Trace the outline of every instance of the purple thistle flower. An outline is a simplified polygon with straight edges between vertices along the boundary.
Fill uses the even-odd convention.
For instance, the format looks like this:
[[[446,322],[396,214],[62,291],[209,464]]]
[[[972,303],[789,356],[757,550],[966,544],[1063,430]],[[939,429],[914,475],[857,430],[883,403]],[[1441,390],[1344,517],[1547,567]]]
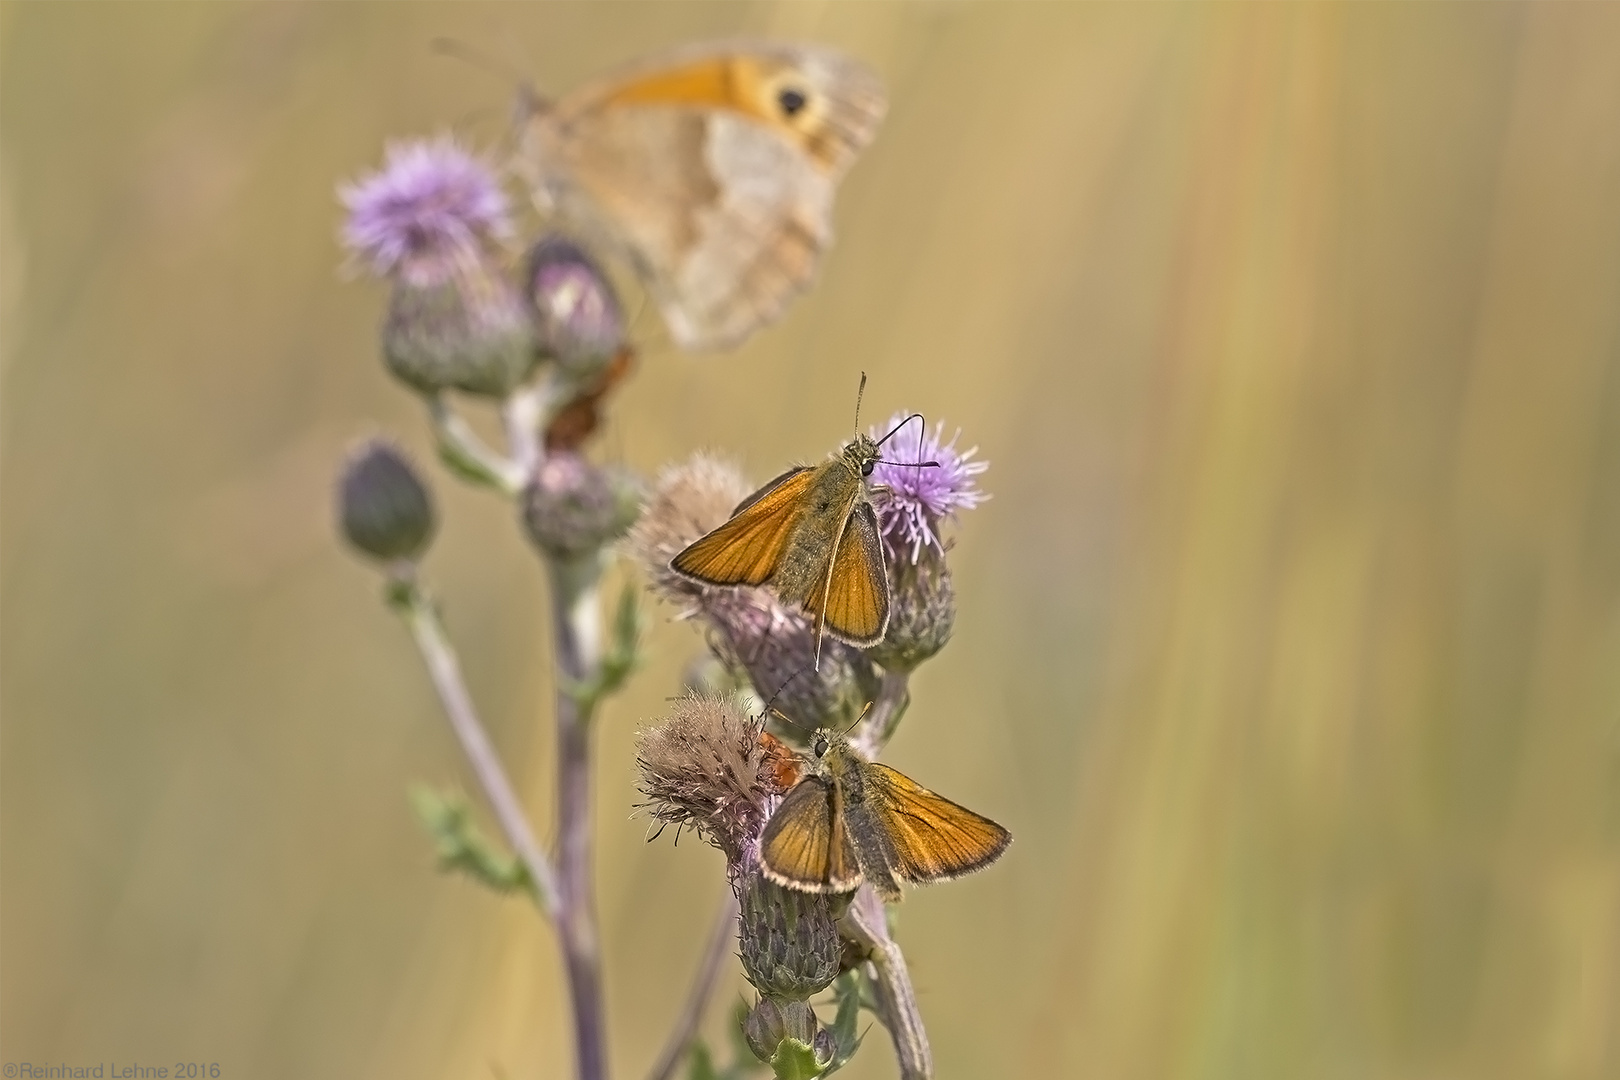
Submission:
[[[904,554],[915,565],[926,547],[944,551],[937,527],[946,517],[954,517],[957,511],[974,508],[990,496],[979,489],[975,478],[990,467],[987,461],[973,460],[977,446],[959,452],[956,447],[960,428],[947,443],[943,438],[944,421],[939,422],[931,435],[924,430],[919,450],[917,435],[909,429],[899,432],[884,445],[890,460],[938,461],[938,466],[923,467],[880,463],[874,467],[871,483],[890,488],[889,498],[873,500],[889,554],[897,560]],[[879,438],[900,423],[908,414],[898,412],[882,428],[872,428],[872,438]]]
[[[507,199],[490,167],[446,136],[435,140],[415,140],[388,145],[384,168],[339,187],[339,198],[350,213],[343,230],[343,242],[379,276],[401,273],[423,287],[444,280],[481,241],[490,238],[503,239],[511,234]]]

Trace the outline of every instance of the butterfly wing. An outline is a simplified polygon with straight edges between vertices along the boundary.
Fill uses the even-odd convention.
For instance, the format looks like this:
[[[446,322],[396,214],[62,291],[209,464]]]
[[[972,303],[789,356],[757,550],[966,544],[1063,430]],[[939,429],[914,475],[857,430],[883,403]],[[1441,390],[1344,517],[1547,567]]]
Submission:
[[[763,585],[773,574],[802,511],[803,499],[815,470],[806,466],[789,470],[743,502],[728,521],[679,552],[670,563],[672,570],[701,583],[715,585]]]
[[[836,789],[821,777],[807,776],[790,790],[765,826],[761,838],[761,871],[768,879],[786,887],[808,892],[840,893],[854,890],[862,880],[855,858],[835,806]]]
[[[858,499],[853,506],[840,536],[829,568],[824,598],[823,622],[829,632],[853,645],[864,647],[879,643],[886,633],[890,607],[890,597],[882,545],[873,507],[868,500]]]
[[[780,315],[793,296],[807,288],[831,236],[831,204],[837,181],[873,136],[887,106],[881,82],[865,67],[833,50],[793,45],[731,42],[675,51],[580,90],[532,122],[524,153],[550,189],[563,189],[563,206],[626,248],[680,346],[694,351],[729,347]]]
[[[905,775],[883,764],[872,763],[867,774],[867,802],[894,847],[897,875],[915,883],[943,881],[983,868],[996,860],[1013,840],[1010,833],[1002,826],[920,786]]]

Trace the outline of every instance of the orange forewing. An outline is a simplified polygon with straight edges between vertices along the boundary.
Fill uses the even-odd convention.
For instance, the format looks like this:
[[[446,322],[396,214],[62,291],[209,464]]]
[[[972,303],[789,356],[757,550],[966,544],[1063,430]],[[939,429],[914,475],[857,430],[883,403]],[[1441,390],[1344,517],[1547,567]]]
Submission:
[[[922,787],[898,771],[876,762],[868,765],[868,802],[893,844],[898,865],[893,868],[898,876],[917,883],[947,880],[981,868],[994,861],[1011,842],[1011,834],[1000,825]]]
[[[761,838],[761,870],[767,878],[786,887],[812,892],[843,893],[858,888],[861,876],[842,821],[834,804],[836,789],[821,778],[812,776],[804,778],[790,791],[768,821]]]
[[[814,471],[804,466],[785,473],[743,503],[726,523],[685,548],[670,563],[677,572],[711,585],[763,585],[775,571],[802,510],[802,500]]]
[[[831,562],[822,611],[826,626],[843,639],[860,646],[875,644],[882,639],[887,626],[889,610],[889,593],[880,536],[873,508],[869,503],[859,503],[851,510]]]

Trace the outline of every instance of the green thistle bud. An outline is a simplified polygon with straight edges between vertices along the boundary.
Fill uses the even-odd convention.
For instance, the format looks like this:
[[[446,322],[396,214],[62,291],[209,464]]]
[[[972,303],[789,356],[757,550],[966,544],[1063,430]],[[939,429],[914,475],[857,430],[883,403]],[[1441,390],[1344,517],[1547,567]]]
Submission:
[[[842,949],[836,925],[835,897],[790,890],[767,881],[755,871],[745,874],[741,883],[741,912],[739,920],[740,955],[745,975],[756,989],[769,997],[803,1000],[826,988],[839,974]],[[800,1041],[810,1043],[813,1030]]]
[[[532,540],[544,551],[564,559],[594,552],[624,535],[637,518],[641,504],[641,488],[628,472],[601,468],[574,453],[554,453],[542,463],[524,494],[523,517]]]
[[[469,251],[446,279],[421,282],[403,276],[394,282],[382,331],[383,356],[390,371],[402,381],[425,394],[451,388],[482,396],[504,397],[530,377],[539,357],[531,318],[518,295],[488,253]]]
[[[404,454],[386,440],[370,439],[353,451],[341,472],[338,488],[338,515],[343,534],[355,549],[383,561],[417,560],[427,548],[437,525],[429,492]]]
[[[761,1061],[770,1062],[775,1060],[784,1043],[796,1044],[800,1050],[809,1049],[814,1056],[818,1066],[823,1067],[831,1062],[830,1039],[826,1038],[810,1005],[804,1000],[778,1000],[765,995],[756,1003],[743,1021],[743,1032],[750,1049]]]
[[[939,652],[949,640],[954,626],[956,607],[952,578],[943,552],[936,547],[921,548],[915,563],[902,559],[894,560],[889,569],[891,580],[891,613],[889,626],[884,640],[866,650],[866,655],[889,671],[908,672]]]

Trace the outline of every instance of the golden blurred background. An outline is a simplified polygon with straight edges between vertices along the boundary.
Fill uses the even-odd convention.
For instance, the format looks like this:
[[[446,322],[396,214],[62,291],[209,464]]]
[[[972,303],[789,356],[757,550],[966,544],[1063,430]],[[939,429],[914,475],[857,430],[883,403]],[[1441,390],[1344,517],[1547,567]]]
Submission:
[[[1018,842],[991,871],[910,895],[899,923],[943,1077],[1605,1078],[1620,1072],[1620,5],[1314,5],[9,3],[0,9],[0,494],[0,814],[0,1057],[9,1062],[220,1062],[225,1078],[561,1078],[572,1065],[554,940],[529,908],[439,873],[404,792],[417,779],[472,788],[405,631],[379,602],[379,581],[333,538],[330,482],[349,441],[385,429],[432,462],[420,407],[381,370],[375,338],[383,289],[343,275],[334,184],[378,164],[386,138],[457,128],[495,145],[514,78],[432,54],[433,38],[452,36],[554,91],[668,43],[735,33],[801,36],[849,49],[885,74],[893,111],[839,197],[839,240],[815,292],[734,355],[692,358],[653,346],[618,401],[600,453],[648,472],[700,446],[732,451],[759,480],[847,438],[858,371],[869,371],[868,413],[920,408],[982,447],[992,499],[957,530],[958,638],[916,678],[912,711],[886,758],[923,782],[1006,823]],[[598,745],[599,892],[615,1074],[641,1076],[665,1038],[723,888],[718,854],[698,844],[645,843],[646,820],[632,817],[634,729],[659,713],[699,639],[658,609],[650,665],[603,714]],[[545,836],[551,821],[548,649],[539,567],[498,499],[458,487],[433,466],[445,526],[427,565],[477,696]],[[874,1030],[847,1076],[893,1076],[888,1040]],[[746,988],[730,961],[709,1032]]]

